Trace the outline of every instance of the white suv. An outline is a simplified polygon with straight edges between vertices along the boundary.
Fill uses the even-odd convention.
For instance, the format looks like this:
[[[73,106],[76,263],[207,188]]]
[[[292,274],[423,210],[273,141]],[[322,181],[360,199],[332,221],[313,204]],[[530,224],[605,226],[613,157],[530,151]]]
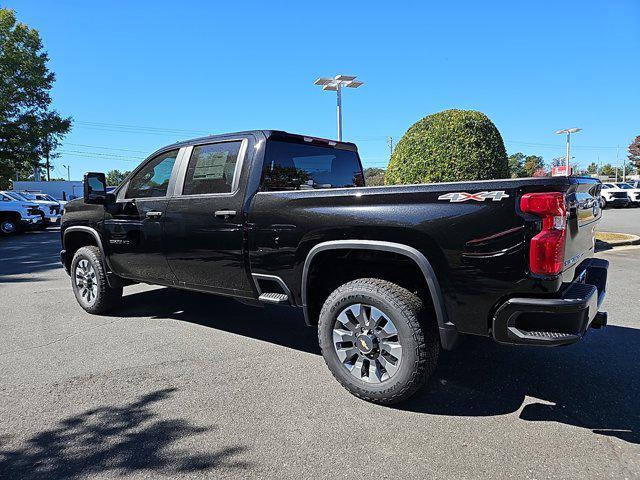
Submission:
[[[626,189],[620,188],[616,183],[603,183],[601,189],[601,208],[606,208],[610,206],[620,207],[624,207],[628,206],[631,200]]]
[[[43,221],[38,205],[32,202],[18,201],[7,195],[0,192],[0,233],[5,234],[15,234],[22,230],[24,227],[41,225]]]
[[[621,182],[614,184],[619,188],[626,191],[630,201],[630,205],[636,206],[640,205],[640,188],[634,186],[626,182]]]

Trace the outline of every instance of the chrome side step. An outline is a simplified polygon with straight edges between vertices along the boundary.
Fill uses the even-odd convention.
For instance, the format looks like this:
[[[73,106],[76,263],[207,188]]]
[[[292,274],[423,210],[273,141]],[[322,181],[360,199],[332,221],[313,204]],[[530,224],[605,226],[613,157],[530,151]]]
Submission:
[[[268,303],[280,304],[289,303],[289,298],[286,294],[280,293],[271,292],[261,293],[258,299],[260,301]]]

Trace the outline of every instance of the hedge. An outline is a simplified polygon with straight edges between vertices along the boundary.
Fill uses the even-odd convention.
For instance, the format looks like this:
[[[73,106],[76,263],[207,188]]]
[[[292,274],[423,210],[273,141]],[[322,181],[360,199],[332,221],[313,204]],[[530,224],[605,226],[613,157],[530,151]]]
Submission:
[[[452,109],[440,112],[425,117],[410,127],[394,149],[385,177],[385,184],[389,185],[508,178],[509,172],[507,156],[502,137],[493,122],[483,113],[476,111]]]

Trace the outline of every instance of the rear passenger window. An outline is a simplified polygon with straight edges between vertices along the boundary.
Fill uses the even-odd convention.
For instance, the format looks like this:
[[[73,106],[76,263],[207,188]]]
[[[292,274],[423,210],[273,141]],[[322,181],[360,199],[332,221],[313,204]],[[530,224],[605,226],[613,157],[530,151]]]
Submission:
[[[230,193],[233,187],[233,183],[238,157],[242,142],[237,141],[198,146],[194,148],[188,165],[182,195],[190,195],[220,193]]]

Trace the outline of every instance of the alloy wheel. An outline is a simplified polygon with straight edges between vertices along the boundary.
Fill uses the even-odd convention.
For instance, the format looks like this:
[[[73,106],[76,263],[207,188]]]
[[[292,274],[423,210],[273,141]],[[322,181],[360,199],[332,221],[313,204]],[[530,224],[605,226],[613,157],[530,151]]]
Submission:
[[[0,225],[0,229],[3,233],[7,234],[11,234],[15,232],[16,230],[16,225],[14,222],[10,221],[6,220],[8,221],[3,221]]]
[[[88,305],[92,304],[96,299],[98,292],[98,286],[96,274],[94,267],[88,260],[83,258],[78,263],[75,270],[75,277],[76,285],[80,294],[82,301]]]
[[[357,379],[370,383],[381,383],[393,377],[398,370],[402,359],[402,347],[399,342],[397,329],[390,317],[377,308],[370,305],[358,303],[347,307],[336,318],[333,329],[333,344],[335,352],[343,366]]]

